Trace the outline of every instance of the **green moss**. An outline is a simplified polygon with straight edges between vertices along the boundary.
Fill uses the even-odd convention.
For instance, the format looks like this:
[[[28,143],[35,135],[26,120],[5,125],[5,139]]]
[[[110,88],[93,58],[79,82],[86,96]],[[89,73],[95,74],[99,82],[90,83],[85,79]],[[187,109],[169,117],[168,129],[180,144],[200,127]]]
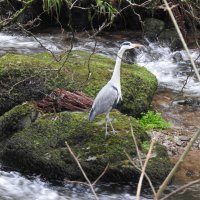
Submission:
[[[133,140],[130,131],[130,123],[133,127],[133,131],[136,136],[139,148],[144,151],[142,144],[150,139],[148,136],[143,130],[135,119],[121,114],[117,111],[110,112],[113,119],[113,124],[118,134],[108,136],[108,138],[105,138],[105,116],[103,115],[98,116],[93,123],[88,122],[88,113],[75,112],[71,113],[66,112],[57,114],[47,114],[42,116],[29,127],[17,133],[15,133],[5,146],[2,155],[3,164],[25,172],[40,174],[49,179],[61,179],[68,178],[72,180],[84,180],[84,179],[77,165],[69,153],[68,149],[66,148],[65,141],[67,141],[80,162],[85,171],[91,180],[95,180],[102,172],[107,164],[109,162],[109,169],[104,178],[105,181],[130,181],[139,173],[130,164],[124,152],[125,151],[132,156],[136,156],[136,152]]]
[[[8,54],[0,58],[0,115],[7,111],[16,105],[26,101],[42,98],[56,88],[64,88],[71,91],[81,90],[91,97],[95,97],[98,92],[107,82],[110,78],[114,67],[115,61],[103,56],[95,54],[90,57],[89,52],[79,51],[73,51],[67,55],[57,55],[60,56],[69,56],[66,62],[57,62],[49,53],[43,53],[32,55],[24,55]],[[139,115],[139,113],[146,111],[149,107],[152,97],[157,86],[156,78],[144,68],[134,65],[123,64],[121,72],[122,85],[123,101],[119,106],[119,110],[125,113],[135,116]],[[88,75],[90,71],[91,73],[88,81]]]
[[[36,116],[36,112],[30,104],[22,104],[24,105],[19,105],[7,112],[2,116],[0,116],[0,141],[8,137],[13,133],[23,129],[23,128],[28,126],[32,123],[31,122],[35,120]]]

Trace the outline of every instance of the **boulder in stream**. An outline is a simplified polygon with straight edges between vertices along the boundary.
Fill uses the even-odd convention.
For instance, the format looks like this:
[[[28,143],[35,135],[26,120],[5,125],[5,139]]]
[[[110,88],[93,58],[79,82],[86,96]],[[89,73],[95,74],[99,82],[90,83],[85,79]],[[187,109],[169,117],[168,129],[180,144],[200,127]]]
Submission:
[[[75,154],[78,158],[84,170],[91,181],[94,181],[104,170],[107,165],[109,165],[107,170],[101,180],[108,182],[112,181],[124,182],[137,181],[140,173],[129,161],[125,154],[125,150],[135,160],[135,164],[138,165],[136,150],[130,130],[130,123],[133,128],[133,132],[137,138],[137,142],[141,152],[146,153],[146,148],[150,138],[134,118],[126,116],[115,110],[111,114],[112,122],[117,132],[105,138],[105,115],[100,115],[92,123],[88,121],[88,113],[82,112],[65,112],[54,114],[46,114],[41,116],[33,123],[28,127],[14,134],[7,142],[4,146],[1,158],[3,165],[13,168],[27,174],[37,174],[49,180],[74,180],[85,181],[83,175],[66,147],[65,142],[67,141]],[[157,144],[155,148],[147,168],[147,172],[152,181],[158,184],[169,172],[171,165],[165,147]]]
[[[82,91],[88,96],[94,98],[98,92],[108,81],[111,77],[114,67],[115,61],[104,56],[96,54],[92,55],[90,53],[83,51],[72,51],[67,55],[61,54],[56,56],[58,61],[61,57],[68,56],[68,59],[63,63],[62,61],[58,62],[55,57],[48,53],[41,53],[33,55],[25,55],[9,54],[5,55],[0,58],[0,115],[8,111],[15,106],[27,101],[40,100],[57,88],[63,88],[69,91]],[[157,87],[157,82],[156,77],[144,68],[137,65],[122,64],[121,71],[121,79],[123,100],[117,108],[122,112],[134,116],[139,116],[141,112],[147,111],[151,103],[152,98]]]

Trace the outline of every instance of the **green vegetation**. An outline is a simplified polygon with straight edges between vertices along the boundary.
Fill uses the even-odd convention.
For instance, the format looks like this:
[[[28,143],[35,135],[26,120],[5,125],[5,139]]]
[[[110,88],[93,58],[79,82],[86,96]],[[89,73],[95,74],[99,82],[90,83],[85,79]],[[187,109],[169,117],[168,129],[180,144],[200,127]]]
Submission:
[[[142,148],[147,151],[149,150],[150,146],[150,141],[144,141],[142,144]]]
[[[146,112],[148,113],[143,113],[143,116],[139,119],[138,119],[140,124],[145,130],[156,129],[165,129],[170,127],[170,123],[169,123],[162,118],[161,114],[156,112],[150,111]]]
[[[62,6],[64,2],[64,0],[43,0],[43,9],[49,13],[50,14],[51,14],[55,11],[58,19],[59,17]],[[70,0],[67,1],[70,2]]]
[[[94,0],[87,4],[87,2],[81,1],[79,3],[79,7],[83,6],[82,7],[84,8],[86,4],[87,5],[87,9],[92,10],[94,11],[94,15],[102,16],[106,16],[110,21],[112,20],[114,15],[117,13],[117,9],[112,5],[112,2],[103,0]],[[75,1],[71,0],[43,0],[43,9],[49,13],[50,14],[56,13],[57,18],[59,18],[60,12],[63,6],[66,6],[65,10],[66,9],[74,6],[72,6]],[[94,16],[90,18],[92,19]],[[91,13],[90,11],[89,13]]]

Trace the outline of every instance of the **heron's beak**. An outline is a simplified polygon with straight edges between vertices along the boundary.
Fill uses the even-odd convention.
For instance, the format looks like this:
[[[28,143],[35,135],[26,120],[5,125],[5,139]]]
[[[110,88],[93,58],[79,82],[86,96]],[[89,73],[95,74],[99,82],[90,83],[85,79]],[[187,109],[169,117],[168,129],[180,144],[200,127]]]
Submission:
[[[135,43],[132,43],[132,47],[135,48],[143,47],[143,45]]]

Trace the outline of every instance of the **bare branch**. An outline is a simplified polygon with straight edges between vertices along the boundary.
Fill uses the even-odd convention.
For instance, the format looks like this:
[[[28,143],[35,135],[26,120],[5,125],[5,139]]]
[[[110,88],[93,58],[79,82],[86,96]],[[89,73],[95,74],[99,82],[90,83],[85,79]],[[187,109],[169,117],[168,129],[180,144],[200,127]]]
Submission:
[[[156,196],[156,192],[154,187],[149,177],[145,171],[145,174],[144,175],[147,180],[148,181],[154,195],[154,198]],[[125,151],[125,153],[127,157],[131,163],[137,170],[141,172],[142,171],[141,168],[138,167],[134,162],[129,154]]]
[[[142,172],[140,176],[139,182],[137,187],[136,200],[140,200],[140,196],[142,185],[143,180],[145,172],[148,162],[151,157],[151,152],[152,152],[155,141],[155,139],[152,139],[152,141],[147,155],[146,158],[145,162],[142,168]]]
[[[83,169],[78,159],[73,152],[67,142],[65,142],[66,145],[70,153],[74,159],[82,173],[85,179],[90,187],[91,190],[96,200],[100,200],[99,199],[94,189],[93,185],[88,178]]]
[[[102,177],[106,172],[109,166],[109,163],[108,163],[104,170],[100,175],[92,184],[94,186]]]
[[[25,29],[21,24],[17,23],[18,26],[25,32],[33,37],[36,41],[37,42],[38,42],[43,49],[49,52],[50,52],[54,59],[58,62],[61,60],[59,59],[58,59],[54,53],[49,49],[46,48],[42,43],[32,32]]]
[[[200,76],[198,70],[194,61],[191,55],[187,45],[182,34],[178,25],[174,16],[170,7],[169,6],[167,1],[165,0],[163,0],[168,11],[173,22],[177,32],[182,43],[184,48],[187,53],[193,68],[197,77],[199,82],[200,82]]]
[[[8,90],[8,94],[10,95],[10,94],[15,87],[20,84],[28,80],[37,76],[38,75],[33,75],[35,76],[31,76],[24,79],[16,83]]]
[[[6,20],[1,22],[0,25],[0,29],[3,27],[8,25],[12,22],[16,21],[23,12],[34,2],[34,0],[30,0],[27,2],[25,2],[25,4],[23,8],[16,12],[13,16],[8,19],[6,19]]]
[[[130,161],[134,166],[135,167],[136,167],[140,172],[143,167],[142,158],[141,160],[140,152],[138,147],[136,138],[133,132],[132,124],[131,126],[131,132],[134,142],[137,153],[139,160],[141,168],[141,169],[135,165],[133,161],[127,153],[125,152],[127,157],[128,157]],[[156,192],[154,187],[150,179],[146,173],[145,171],[145,174],[144,174],[149,183],[150,186],[154,195],[154,197],[156,196]]]

